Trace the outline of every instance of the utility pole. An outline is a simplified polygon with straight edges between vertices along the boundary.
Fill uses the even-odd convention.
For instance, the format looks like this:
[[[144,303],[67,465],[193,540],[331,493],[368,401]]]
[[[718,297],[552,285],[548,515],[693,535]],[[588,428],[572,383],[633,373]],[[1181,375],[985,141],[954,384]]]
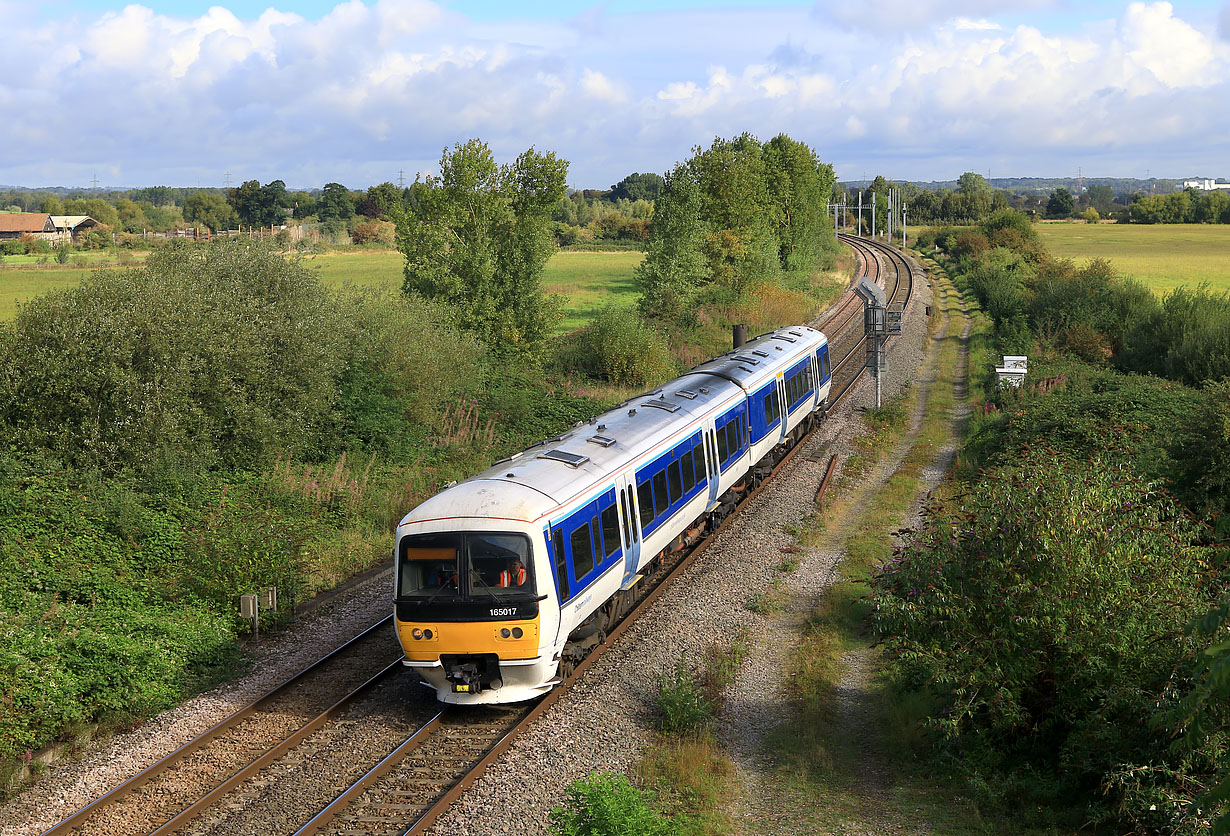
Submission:
[[[399,188],[405,188],[404,170],[399,168],[398,184]]]
[[[872,192],[871,205],[872,211],[871,234],[872,239],[876,238],[878,233],[876,220],[877,200],[877,196],[875,192]]]
[[[863,200],[863,193],[861,189],[859,191],[858,218],[858,221],[856,229],[856,236],[861,238],[862,224]]]
[[[231,187],[231,174],[228,169],[225,173],[225,188],[229,191]]]
[[[903,204],[901,208],[901,231],[902,249],[906,249],[906,209],[907,207]]]

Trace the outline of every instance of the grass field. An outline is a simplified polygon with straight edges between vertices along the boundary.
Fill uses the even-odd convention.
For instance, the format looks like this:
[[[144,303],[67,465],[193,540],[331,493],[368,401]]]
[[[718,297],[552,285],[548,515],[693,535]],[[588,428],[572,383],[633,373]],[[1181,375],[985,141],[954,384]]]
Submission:
[[[584,326],[592,320],[598,309],[608,302],[621,306],[632,306],[636,301],[632,272],[644,257],[640,251],[586,252],[561,251],[556,253],[548,263],[541,278],[544,293],[564,295],[566,316],[556,329],[559,334]],[[326,284],[337,287],[348,285],[394,290],[400,288],[403,278],[403,258],[397,251],[339,251],[305,258],[304,264],[318,270]]]
[[[557,328],[557,333],[564,333],[586,325],[604,303],[611,302],[626,307],[635,304],[635,288],[631,273],[644,257],[642,252],[625,250],[612,252],[582,252],[562,251],[555,254],[545,268],[542,278],[543,292],[564,294],[566,315]],[[353,250],[332,252],[304,257],[303,264],[316,271],[327,285],[334,287],[351,286],[395,290],[400,289],[403,278],[403,259],[398,251]],[[19,304],[51,289],[76,286],[90,271],[71,265],[45,264],[36,266],[34,257],[7,257],[0,271],[0,321],[12,320]],[[89,253],[89,267],[115,267],[114,259],[103,260],[101,254]]]
[[[1195,287],[1205,281],[1215,290],[1230,291],[1230,225],[1191,225],[1055,224],[1043,223],[1036,226],[1045,246],[1056,258],[1069,258],[1081,265],[1096,257],[1107,258],[1121,274],[1139,279],[1160,295],[1180,286]]]

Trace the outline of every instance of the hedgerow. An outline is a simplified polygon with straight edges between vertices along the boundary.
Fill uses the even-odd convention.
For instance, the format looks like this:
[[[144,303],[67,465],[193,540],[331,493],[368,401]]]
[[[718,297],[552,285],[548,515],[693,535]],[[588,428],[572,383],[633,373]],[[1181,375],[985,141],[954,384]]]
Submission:
[[[873,580],[873,623],[893,661],[898,686],[929,693],[936,705],[923,722],[982,799],[1001,804],[1086,800],[1093,820],[1111,820],[1140,832],[1198,833],[1204,820],[1189,809],[1196,788],[1206,785],[1226,751],[1224,740],[1206,739],[1182,754],[1170,751],[1169,736],[1152,722],[1160,704],[1172,702],[1188,680],[1195,647],[1187,624],[1207,610],[1221,588],[1211,549],[1201,542],[1206,530],[1151,484],[1111,459],[1078,460],[1040,449],[984,474],[957,506],[932,511],[917,534]],[[1128,786],[1121,776],[1147,771],[1149,780]]]

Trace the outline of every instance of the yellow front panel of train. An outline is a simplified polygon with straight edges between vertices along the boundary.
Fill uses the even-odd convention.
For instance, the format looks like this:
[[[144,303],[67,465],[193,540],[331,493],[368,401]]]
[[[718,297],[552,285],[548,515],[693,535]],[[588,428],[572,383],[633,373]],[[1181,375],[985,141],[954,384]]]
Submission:
[[[539,624],[537,617],[529,620],[486,622],[397,622],[398,637],[409,661],[435,661],[443,654],[495,654],[501,659],[529,659],[539,655]]]

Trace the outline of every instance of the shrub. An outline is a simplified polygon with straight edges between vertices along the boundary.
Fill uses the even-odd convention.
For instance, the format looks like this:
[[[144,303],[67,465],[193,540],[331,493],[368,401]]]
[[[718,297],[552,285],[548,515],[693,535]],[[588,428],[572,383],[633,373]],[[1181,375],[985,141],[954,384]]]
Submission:
[[[570,785],[563,804],[552,809],[550,816],[552,833],[558,836],[668,836],[677,832],[676,825],[653,809],[654,796],[632,785],[625,776],[618,774],[595,774]]]
[[[695,731],[709,722],[713,715],[713,705],[706,696],[700,682],[682,658],[672,676],[659,684],[658,705],[660,716],[659,724],[663,731],[681,734]]]
[[[392,222],[377,220],[371,220],[356,224],[352,233],[354,243],[360,245],[372,245],[389,248],[395,247],[395,239],[396,227]]]
[[[78,288],[50,293],[22,306],[15,323],[14,352],[7,357],[0,392],[0,414],[26,446],[50,449],[75,464],[111,469],[177,460],[234,467],[270,458],[275,450],[288,448],[311,453],[321,450],[334,417],[345,335],[330,295],[311,271],[282,259],[268,247],[229,243],[215,246],[175,245],[154,252],[142,269],[95,273]]]
[[[1187,794],[1202,781],[1190,761],[1170,756],[1166,737],[1149,729],[1156,705],[1167,698],[1193,641],[1184,632],[1189,620],[1207,608],[1216,584],[1208,566],[1209,548],[1197,545],[1204,532],[1150,484],[1105,458],[1083,463],[1042,450],[1025,455],[1019,463],[988,472],[959,506],[948,511],[932,508],[922,530],[874,579],[873,624],[890,652],[900,686],[929,693],[938,706],[924,721],[944,750],[994,798],[1040,801],[1064,797],[1079,788],[1098,818],[1147,830],[1158,824],[1156,814],[1107,782],[1125,768],[1161,769],[1157,779],[1174,798]],[[1190,833],[1182,809],[1167,808],[1166,829]]]
[[[1197,385],[1230,377],[1230,294],[1214,292],[1204,285],[1195,290],[1180,288],[1167,295],[1159,307],[1143,311],[1128,327],[1124,337],[1125,349],[1121,364],[1128,369],[1156,374]]]
[[[598,314],[590,325],[568,338],[563,348],[561,359],[567,365],[614,384],[644,387],[654,386],[673,376],[677,370],[665,337],[655,328],[639,317],[636,312],[607,305]]]

